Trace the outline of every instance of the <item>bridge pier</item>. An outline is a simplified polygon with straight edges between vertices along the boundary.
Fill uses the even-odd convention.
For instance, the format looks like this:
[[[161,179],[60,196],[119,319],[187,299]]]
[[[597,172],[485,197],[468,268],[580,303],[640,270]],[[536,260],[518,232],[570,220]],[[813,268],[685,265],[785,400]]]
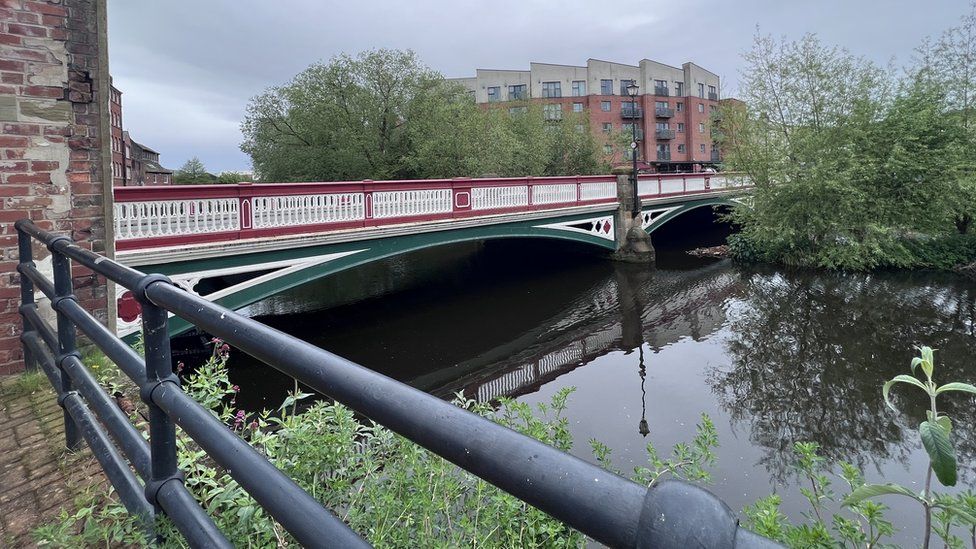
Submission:
[[[633,202],[634,187],[638,181],[632,181],[632,170],[626,166],[618,166],[613,169],[613,173],[616,177],[618,199],[619,205],[615,235],[616,239],[617,249],[611,256],[613,260],[630,263],[653,263],[656,255],[649,234],[643,230],[640,211],[634,212]]]

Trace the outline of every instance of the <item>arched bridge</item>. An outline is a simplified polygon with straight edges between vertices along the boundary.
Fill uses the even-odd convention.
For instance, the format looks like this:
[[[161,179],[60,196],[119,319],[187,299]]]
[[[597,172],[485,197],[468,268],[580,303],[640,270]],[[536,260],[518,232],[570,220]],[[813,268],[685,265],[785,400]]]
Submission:
[[[215,185],[160,187],[124,187],[115,189],[114,232],[118,261],[143,271],[166,274],[182,288],[234,310],[303,283],[362,264],[414,250],[464,241],[500,238],[552,238],[579,242],[614,252],[626,238],[620,204],[629,203],[627,176],[604,176],[468,179]],[[641,226],[649,233],[686,211],[704,206],[731,205],[749,187],[742,179],[726,174],[678,174],[640,176]],[[139,308],[132,296],[119,294],[119,333],[124,336],[138,330]],[[172,333],[179,333],[190,326],[175,318],[171,320]]]

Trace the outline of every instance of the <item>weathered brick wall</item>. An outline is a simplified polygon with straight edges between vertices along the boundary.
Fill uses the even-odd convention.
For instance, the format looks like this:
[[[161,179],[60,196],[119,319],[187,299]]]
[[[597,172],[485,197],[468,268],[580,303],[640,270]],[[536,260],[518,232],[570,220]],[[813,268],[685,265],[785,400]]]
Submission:
[[[78,244],[98,252],[107,252],[106,217],[111,177],[104,147],[108,147],[108,68],[105,41],[105,0],[0,0],[0,201],[0,375],[23,369],[20,346],[17,338],[20,330],[16,232],[12,223],[27,216],[43,228],[70,235]],[[102,319],[108,320],[105,281],[77,266],[73,273],[78,300]],[[49,272],[46,250],[34,248],[40,268]]]

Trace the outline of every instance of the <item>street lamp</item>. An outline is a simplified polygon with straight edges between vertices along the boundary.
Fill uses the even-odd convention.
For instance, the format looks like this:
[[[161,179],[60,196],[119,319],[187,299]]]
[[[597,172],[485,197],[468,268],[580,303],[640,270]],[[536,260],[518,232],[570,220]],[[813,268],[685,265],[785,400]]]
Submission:
[[[637,160],[638,148],[636,126],[637,115],[636,106],[636,100],[638,93],[639,87],[634,80],[625,88],[631,100],[631,114],[632,136],[631,151],[632,149],[632,181],[633,199],[632,218],[636,219],[641,213],[638,190],[638,173]]]

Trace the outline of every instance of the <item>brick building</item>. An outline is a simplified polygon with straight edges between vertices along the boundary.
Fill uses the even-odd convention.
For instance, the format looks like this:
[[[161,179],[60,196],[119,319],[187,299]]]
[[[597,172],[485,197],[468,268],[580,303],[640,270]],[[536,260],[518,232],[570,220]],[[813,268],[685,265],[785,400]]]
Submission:
[[[720,77],[692,63],[684,63],[680,68],[645,59],[634,65],[589,59],[584,67],[531,62],[529,70],[505,70],[477,69],[476,76],[451,79],[467,88],[477,103],[509,108],[513,113],[519,109],[518,102],[530,101],[543,104],[544,116],[550,120],[560,120],[564,112],[585,112],[589,114],[590,130],[603,142],[604,150],[615,162],[630,160],[630,149],[619,142],[624,139],[629,143],[633,124],[637,124],[638,142],[638,158],[649,172],[695,171],[716,165],[721,158],[711,139],[710,119],[720,103]],[[639,85],[639,93],[634,106],[625,88],[632,83]]]
[[[40,227],[70,236],[80,246],[111,256],[111,207],[111,159],[110,89],[106,37],[106,0],[5,0],[0,3],[0,197],[0,375],[24,368],[18,336],[22,324],[19,318],[19,277],[16,270],[18,252],[14,221],[21,218],[33,218]],[[75,293],[80,304],[111,325],[115,309],[107,307],[105,280],[76,265],[73,271]],[[50,258],[44,248],[34,249],[38,268],[50,274]]]
[[[173,181],[173,171],[160,166],[158,152],[131,139],[129,132],[123,130],[122,103],[122,93],[112,85],[110,100],[110,110],[112,161],[112,176],[113,186],[170,185]]]

